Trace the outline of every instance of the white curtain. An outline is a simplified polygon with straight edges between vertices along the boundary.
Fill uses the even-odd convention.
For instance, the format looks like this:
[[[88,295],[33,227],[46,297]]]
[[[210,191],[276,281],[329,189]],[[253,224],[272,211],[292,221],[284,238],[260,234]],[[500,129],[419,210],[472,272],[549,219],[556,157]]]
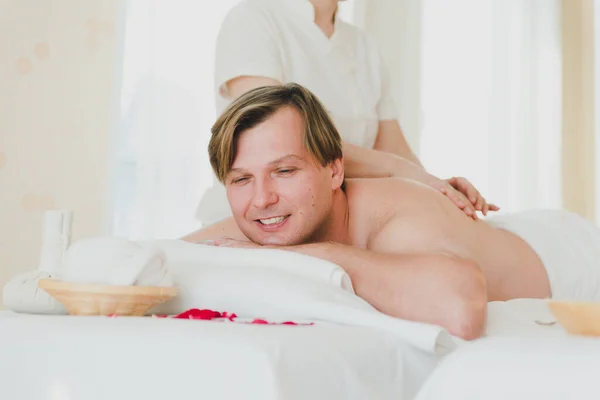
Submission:
[[[199,226],[194,217],[198,199],[213,180],[206,150],[211,126],[215,119],[213,80],[213,63],[214,45],[219,26],[226,13],[239,0],[221,0],[217,2],[206,2],[194,0],[129,0],[125,23],[125,42],[123,64],[121,106],[122,124],[117,145],[117,156],[113,234],[134,239],[177,237],[195,229]]]
[[[227,12],[240,0],[201,1],[197,0],[129,0],[125,20],[125,43],[123,56],[121,106],[122,125],[117,137],[114,195],[113,234],[133,239],[166,238],[178,237],[198,228],[200,224],[195,218],[198,203],[203,193],[212,184],[213,174],[208,160],[207,147],[211,127],[216,118],[214,79],[214,47],[220,25]],[[340,17],[348,21],[353,20],[354,0],[350,0],[341,5]]]
[[[533,208],[561,206],[561,45],[560,0],[422,0],[421,85],[422,129],[420,133],[420,156],[427,168],[437,176],[461,175],[470,179],[488,200],[501,206],[504,211],[517,211]]]

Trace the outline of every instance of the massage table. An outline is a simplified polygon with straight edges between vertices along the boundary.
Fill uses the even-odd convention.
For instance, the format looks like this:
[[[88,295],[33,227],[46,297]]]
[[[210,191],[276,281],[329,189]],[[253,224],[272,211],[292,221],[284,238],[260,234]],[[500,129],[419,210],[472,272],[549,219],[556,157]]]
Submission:
[[[525,400],[600,399],[600,338],[573,335],[569,334],[557,323],[543,300],[515,300],[507,303],[490,303],[490,321],[486,337],[462,346],[442,360],[419,391],[416,400],[473,400],[480,399],[493,400],[498,399]]]
[[[223,399],[277,400],[302,399],[373,399],[408,400],[413,398],[443,355],[453,348],[452,338],[439,327],[399,320],[380,313],[355,294],[347,274],[336,265],[297,253],[274,250],[227,249],[170,240],[154,241],[150,244],[164,252],[173,281],[179,292],[176,297],[156,307],[146,317],[70,316],[45,292],[37,287],[36,277],[70,279],[77,274],[77,267],[91,260],[100,266],[121,265],[120,260],[100,259],[108,254],[127,255],[123,260],[136,260],[135,254],[111,250],[112,241],[90,239],[71,246],[60,272],[37,270],[13,278],[4,288],[4,303],[11,311],[0,313],[0,399],[38,400]],[[235,319],[191,320],[172,317],[193,307],[237,314]],[[92,257],[86,257],[70,271],[69,266],[75,255],[86,255],[87,243],[97,250]],[[93,274],[79,279],[103,279],[104,271],[93,270]],[[269,324],[255,324],[257,318],[263,318]],[[298,325],[282,324],[291,321]]]
[[[599,390],[589,378],[600,375],[600,343],[596,340],[568,337],[559,325],[537,324],[554,320],[543,300],[517,300],[489,305],[486,339],[466,343],[451,336],[439,327],[399,320],[380,313],[354,294],[350,279],[338,266],[296,253],[272,250],[223,249],[174,241],[153,242],[164,251],[180,296],[156,308],[153,313],[174,315],[194,306],[236,313],[242,317],[230,322],[227,318],[208,321],[147,317],[69,316],[35,285],[35,276],[48,277],[55,274],[66,245],[56,240],[57,245],[49,247],[39,269],[13,279],[4,289],[4,304],[14,311],[0,312],[0,398],[25,400],[166,399],[373,399],[418,400],[500,398],[558,398],[579,388],[600,398]],[[267,318],[272,324],[248,324],[250,316]],[[302,325],[280,325],[284,320],[294,320]],[[117,265],[102,260],[100,265]]]
[[[216,320],[210,321],[144,317],[78,317],[62,315],[36,315],[2,312],[0,316],[0,369],[0,398],[26,400],[94,400],[231,399],[265,400],[290,399],[378,399],[411,400],[437,364],[437,358],[397,339],[394,335],[375,329],[317,322],[313,325],[267,325]]]
[[[401,339],[392,331],[337,323],[297,321],[300,325],[252,324],[242,318],[232,322],[225,318],[207,321],[149,317],[77,317],[62,315],[34,315],[9,312],[0,313],[0,373],[4,380],[0,388],[0,398],[67,400],[72,399],[190,399],[384,399],[407,400],[531,399],[600,398],[600,340],[570,336],[557,324],[545,325],[553,319],[543,300],[515,300],[508,302],[490,303],[486,338],[462,344],[444,356],[425,351]]]

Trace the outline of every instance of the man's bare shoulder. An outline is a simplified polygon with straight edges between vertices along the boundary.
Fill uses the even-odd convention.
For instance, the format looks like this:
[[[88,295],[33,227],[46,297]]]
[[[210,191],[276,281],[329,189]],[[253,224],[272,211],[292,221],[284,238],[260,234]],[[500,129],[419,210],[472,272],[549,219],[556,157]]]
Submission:
[[[380,178],[382,179],[354,180],[347,182],[347,193],[351,219],[353,219],[353,230],[358,243],[367,248],[378,251],[409,252],[426,250],[427,246],[422,244],[430,242],[435,235],[442,221],[446,221],[448,214],[455,207],[444,195],[425,185],[411,180],[398,178]]]
[[[402,204],[410,200],[404,195],[412,190],[412,184],[402,179],[392,178],[371,178],[367,179],[346,179],[346,195],[348,203],[351,224],[350,228],[354,243],[360,247],[369,248],[373,238],[392,220],[402,214],[402,210],[407,206]]]
[[[228,218],[216,223],[200,229],[181,238],[183,240],[191,242],[200,242],[226,237],[238,240],[248,240],[246,236],[241,231],[233,218]]]
[[[383,208],[381,207],[393,208],[405,201],[409,201],[413,203],[424,197],[430,198],[435,197],[435,198],[444,197],[443,194],[426,185],[416,181],[408,179],[395,177],[385,178],[351,179],[346,180],[346,192],[349,202],[357,206],[361,207],[365,206]]]

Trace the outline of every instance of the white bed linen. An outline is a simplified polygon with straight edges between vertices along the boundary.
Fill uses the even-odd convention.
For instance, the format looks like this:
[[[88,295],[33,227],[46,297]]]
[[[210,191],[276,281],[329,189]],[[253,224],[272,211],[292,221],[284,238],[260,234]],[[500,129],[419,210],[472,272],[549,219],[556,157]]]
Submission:
[[[16,314],[3,311],[0,315],[0,361],[0,399],[34,400],[109,399],[113,400],[216,399],[302,400],[337,399],[412,399],[438,362],[434,355],[418,350],[385,331],[323,323],[307,326],[255,325],[228,322],[168,319],[145,317],[83,317]]]
[[[286,319],[303,319],[348,325],[368,327],[393,332],[397,338],[423,350],[441,355],[453,350],[461,342],[439,326],[394,318],[380,312],[354,293],[349,276],[342,268],[325,260],[293,252],[271,249],[245,249],[227,248],[188,243],[180,240],[164,240],[144,243],[165,253],[169,272],[179,293],[176,297],[154,308],[152,312],[160,314],[178,314],[190,308],[205,308],[230,311],[247,318]],[[54,301],[37,288],[36,272],[13,278],[4,288],[4,304],[12,311],[33,313],[41,311],[45,313],[56,311],[63,313],[65,308],[59,309]],[[88,256],[93,257],[103,249],[109,254],[120,254],[107,238],[97,242],[92,239],[94,251]],[[125,248],[124,259],[118,257],[103,265],[124,264],[132,253]],[[85,263],[85,255],[74,257]],[[66,275],[57,279],[73,280]],[[118,241],[116,248],[122,249],[122,242]]]
[[[419,392],[416,400],[493,400],[498,399],[525,400],[600,399],[600,339],[567,334],[559,324],[547,326],[539,325],[534,321],[550,322],[555,320],[544,300],[516,300],[504,303],[491,303],[489,309],[489,324],[486,338],[462,346],[443,360]]]

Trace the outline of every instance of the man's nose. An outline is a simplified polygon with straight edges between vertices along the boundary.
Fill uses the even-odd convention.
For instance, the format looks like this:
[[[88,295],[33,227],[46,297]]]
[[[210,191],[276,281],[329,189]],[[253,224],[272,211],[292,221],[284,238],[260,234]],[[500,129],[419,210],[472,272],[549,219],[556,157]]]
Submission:
[[[260,209],[264,209],[278,202],[278,196],[276,192],[274,182],[270,179],[264,179],[266,180],[257,181],[255,185],[255,191],[253,201],[255,207]]]

